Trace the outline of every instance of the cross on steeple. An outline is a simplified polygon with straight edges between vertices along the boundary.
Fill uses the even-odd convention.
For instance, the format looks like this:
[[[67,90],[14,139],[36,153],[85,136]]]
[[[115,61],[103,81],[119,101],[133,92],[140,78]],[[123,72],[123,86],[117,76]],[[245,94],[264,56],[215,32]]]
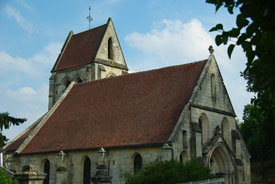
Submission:
[[[90,28],[90,23],[93,19],[90,15],[90,11],[91,9],[89,5],[89,16],[87,18],[89,22],[89,30]]]

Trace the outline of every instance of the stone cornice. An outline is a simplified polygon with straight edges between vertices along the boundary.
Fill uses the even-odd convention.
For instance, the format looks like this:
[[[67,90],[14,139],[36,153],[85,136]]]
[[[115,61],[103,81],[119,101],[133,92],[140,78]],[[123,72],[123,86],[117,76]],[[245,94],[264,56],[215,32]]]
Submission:
[[[196,108],[197,108],[208,111],[213,112],[219,113],[224,115],[233,116],[231,117],[236,117],[236,114],[234,113],[229,112],[213,108],[209,107],[196,104],[192,104],[189,106]]]
[[[128,71],[128,70],[127,66],[113,62],[111,62],[108,60],[107,60],[96,58],[94,62],[97,63],[102,64],[108,66],[110,66],[116,68],[123,69]]]

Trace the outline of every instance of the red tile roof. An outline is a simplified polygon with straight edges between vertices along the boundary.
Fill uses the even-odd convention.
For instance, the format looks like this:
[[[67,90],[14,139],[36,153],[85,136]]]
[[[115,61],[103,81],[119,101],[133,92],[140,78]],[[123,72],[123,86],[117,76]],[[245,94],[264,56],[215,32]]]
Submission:
[[[31,133],[35,128],[37,125],[36,123],[36,125],[32,127],[23,134],[17,139],[5,148],[6,151],[16,151],[19,147],[24,141]]]
[[[143,72],[130,74],[112,78],[74,85],[72,89],[44,125],[21,153],[27,153],[48,152],[64,150],[78,150],[104,147],[106,148],[111,147],[130,146],[152,144],[162,144],[167,142],[174,128],[183,109],[190,98],[207,60],[204,61]]]
[[[58,71],[83,65],[91,63],[96,55],[98,49],[102,40],[107,27],[107,23],[103,25],[84,32],[77,34],[73,35],[69,41],[66,48],[65,48],[64,52],[56,66],[53,68],[52,72]]]

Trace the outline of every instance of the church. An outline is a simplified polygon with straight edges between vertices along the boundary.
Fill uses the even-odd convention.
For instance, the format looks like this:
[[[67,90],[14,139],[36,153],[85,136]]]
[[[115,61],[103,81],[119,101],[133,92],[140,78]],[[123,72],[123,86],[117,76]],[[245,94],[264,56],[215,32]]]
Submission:
[[[238,128],[235,113],[214,55],[213,46],[209,47],[210,56],[200,61],[191,61],[190,63],[147,71],[128,74],[128,69],[111,17],[106,24],[77,34],[70,31],[58,57],[51,71],[51,76],[49,80],[49,96],[48,111],[28,128],[16,137],[5,146],[4,163],[5,167],[15,172],[20,172],[23,166],[29,164],[37,166],[39,170],[47,174],[44,184],[89,184],[103,182],[117,184],[124,183],[121,174],[127,172],[135,172],[144,167],[149,163],[174,159],[183,162],[195,157],[200,157],[206,165],[219,177],[224,177],[226,184],[239,184],[250,183],[250,156]]]

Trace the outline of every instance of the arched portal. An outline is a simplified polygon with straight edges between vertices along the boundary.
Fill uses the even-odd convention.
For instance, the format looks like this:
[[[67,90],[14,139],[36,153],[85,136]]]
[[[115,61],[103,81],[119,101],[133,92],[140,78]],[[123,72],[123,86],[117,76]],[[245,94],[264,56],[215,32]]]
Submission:
[[[215,146],[211,153],[210,159],[209,159],[208,163],[209,167],[212,171],[212,173],[219,177],[224,177],[225,181],[225,184],[235,184],[235,180],[236,181],[233,162],[228,152],[225,147],[221,144],[217,144],[219,145]]]

